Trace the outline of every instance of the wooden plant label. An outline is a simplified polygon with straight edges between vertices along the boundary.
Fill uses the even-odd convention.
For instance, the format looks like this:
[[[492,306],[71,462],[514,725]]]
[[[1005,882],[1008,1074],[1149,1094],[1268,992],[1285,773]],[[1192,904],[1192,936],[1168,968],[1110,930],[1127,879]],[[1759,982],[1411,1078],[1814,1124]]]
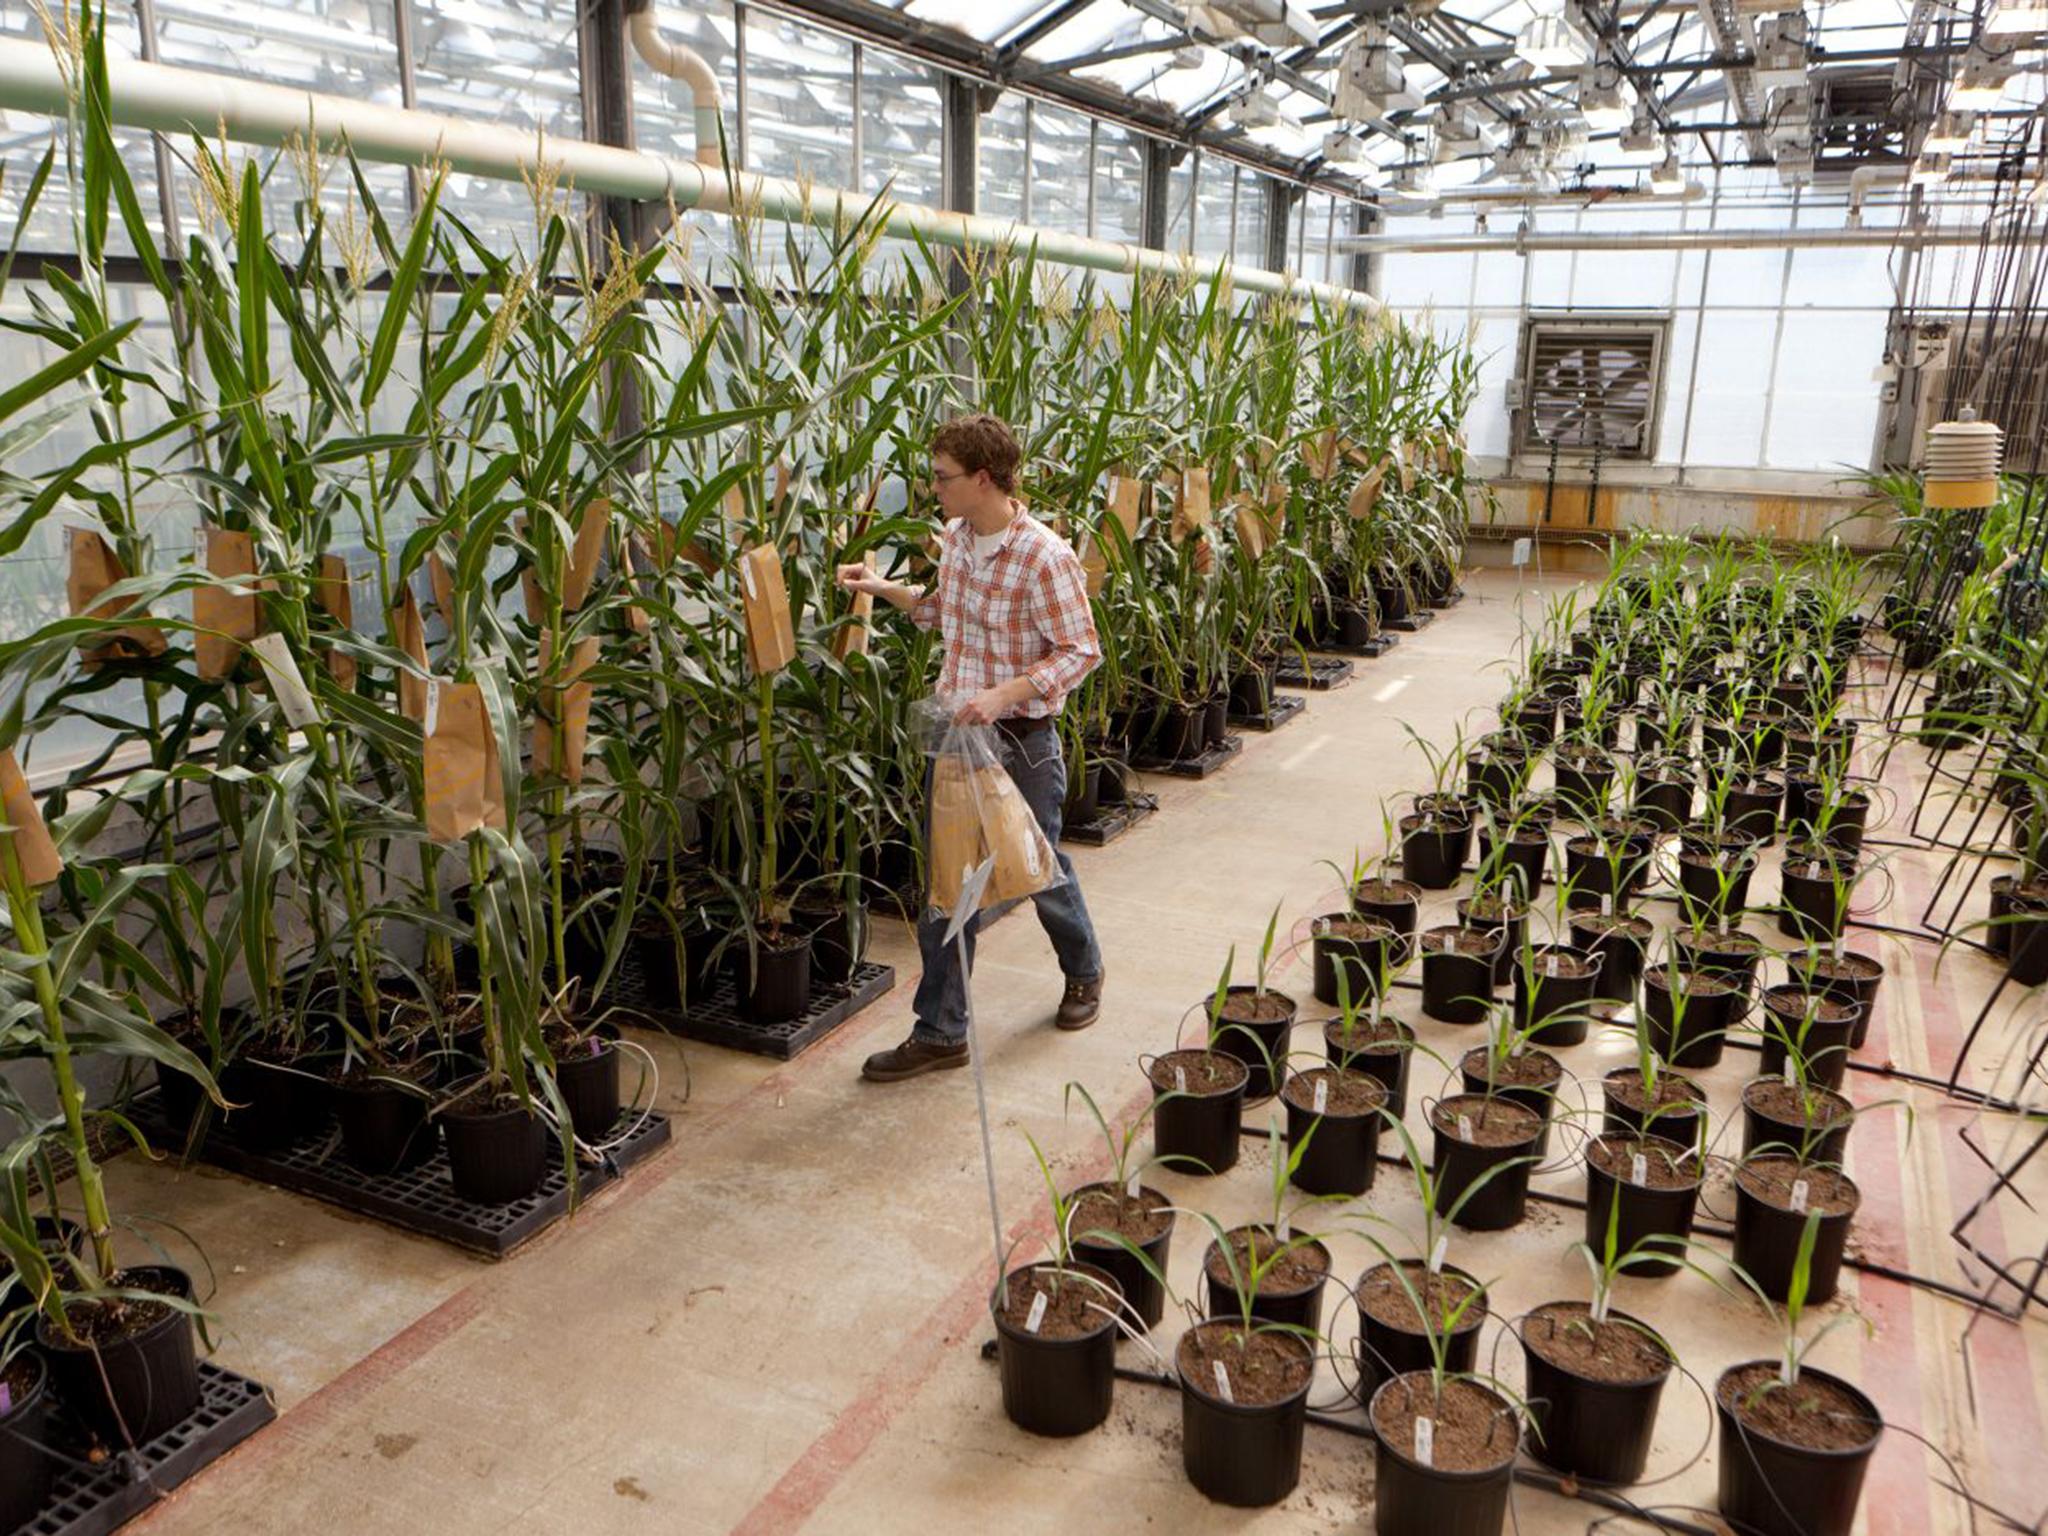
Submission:
[[[199,677],[209,680],[224,680],[234,672],[245,644],[257,636],[261,616],[260,600],[254,590],[245,585],[239,590],[212,585],[198,585],[192,589],[195,665]],[[210,576],[227,580],[255,576],[255,550],[251,535],[202,523],[199,529],[202,565]]]
[[[1460,1140],[1468,1143],[1472,1142],[1474,1135],[1472,1123],[1468,1114],[1460,1113],[1457,1117],[1457,1124],[1458,1136]]]
[[[773,546],[762,545],[748,550],[740,557],[743,606],[747,630],[749,660],[757,676],[780,671],[796,658],[796,643],[780,554]]]
[[[95,530],[76,526],[67,528],[67,597],[69,614],[101,620],[111,619],[123,611],[124,605],[117,599],[100,602],[102,593],[130,576],[112,546]],[[168,648],[164,635],[152,625],[133,625],[78,640],[84,668],[95,671],[107,662],[160,656]]]
[[[338,554],[325,554],[320,557],[314,592],[317,605],[334,620],[343,631],[353,631],[353,595],[346,559]],[[329,674],[344,691],[353,691],[358,675],[356,659],[331,646],[325,659]]]
[[[1433,1437],[1434,1429],[1433,1420],[1427,1417],[1417,1417],[1414,1422],[1414,1452],[1417,1463],[1426,1468],[1433,1466]]]
[[[1227,1404],[1235,1404],[1234,1395],[1225,1364],[1220,1360],[1212,1362],[1213,1373],[1217,1394],[1221,1400]]]
[[[63,862],[11,749],[0,750],[0,809],[7,825],[4,835],[12,846],[26,885],[33,888],[49,884],[61,873]]]
[[[1035,1294],[1025,1324],[1026,1332],[1035,1335],[1039,1333],[1047,1312],[1048,1298],[1045,1292],[1041,1291]]]
[[[250,642],[250,649],[257,659],[269,688],[287,722],[293,729],[303,730],[319,722],[318,711],[285,635],[277,632],[258,637]]]
[[[426,742],[424,763],[427,836],[439,842],[455,842],[484,827],[507,828],[498,746],[479,684],[435,681],[428,690],[425,711]]]
[[[1140,1199],[1142,1192],[1142,1170],[1133,1170],[1126,1179],[1125,1192],[1128,1199],[1135,1200]]]

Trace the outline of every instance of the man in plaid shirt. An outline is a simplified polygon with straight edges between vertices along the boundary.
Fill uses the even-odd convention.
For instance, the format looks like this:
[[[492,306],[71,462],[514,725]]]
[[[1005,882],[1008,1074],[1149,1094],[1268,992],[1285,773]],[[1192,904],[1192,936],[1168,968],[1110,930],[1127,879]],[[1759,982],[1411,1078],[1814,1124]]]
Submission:
[[[1102,659],[1081,565],[1071,546],[1032,516],[1013,495],[1021,451],[1009,427],[993,416],[975,413],[946,423],[933,438],[931,486],[945,520],[936,589],[930,592],[878,576],[863,564],[839,567],[841,587],[873,594],[908,614],[920,628],[941,630],[945,644],[938,696],[955,702],[957,721],[996,726],[1003,762],[1055,851],[1064,881],[1032,898],[1067,979],[1055,1019],[1060,1029],[1083,1029],[1097,1018],[1105,966],[1071,862],[1058,848],[1067,783],[1060,736],[1054,722],[1065,697]],[[967,1064],[965,992],[956,949],[944,940],[949,920],[939,915],[918,925],[924,970],[914,1001],[915,1027],[905,1043],[867,1058],[862,1074],[872,1081],[891,1082]],[[971,918],[965,931],[970,967],[977,924]]]

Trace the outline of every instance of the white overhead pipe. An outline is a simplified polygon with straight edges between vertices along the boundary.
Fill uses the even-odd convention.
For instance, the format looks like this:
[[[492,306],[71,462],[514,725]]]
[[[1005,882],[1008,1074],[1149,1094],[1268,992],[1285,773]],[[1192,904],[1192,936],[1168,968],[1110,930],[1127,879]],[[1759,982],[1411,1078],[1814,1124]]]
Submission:
[[[1983,238],[1981,230],[1960,226],[1940,228],[1853,229],[1728,229],[1671,231],[1557,232],[1514,231],[1496,235],[1387,235],[1338,237],[1337,249],[1373,253],[1439,254],[1512,251],[1525,254],[1534,252],[1823,248],[1883,248],[1940,245],[1977,245]],[[2048,241],[2048,232],[2031,228],[2021,233],[2024,242],[2038,244]]]
[[[735,211],[829,229],[856,222],[880,199],[872,194],[820,187],[580,140],[541,138],[523,129],[307,91],[299,88],[110,56],[108,64],[112,119],[119,126],[278,147],[311,134],[323,148],[338,149],[344,141],[364,160],[422,167],[444,162],[458,172],[510,180],[532,173],[544,159],[579,191],[730,215]],[[1218,261],[902,203],[887,203],[884,233],[948,248],[1036,247],[1041,260],[1090,270],[1204,277],[1223,271],[1240,292],[1317,297],[1335,306],[1377,313],[1380,302],[1361,291]],[[69,111],[62,73],[44,43],[0,38],[0,108],[62,116]]]
[[[670,42],[663,34],[652,0],[625,0],[627,34],[636,52],[655,72],[683,82],[691,90],[697,163],[715,167],[722,164],[721,127],[721,94],[716,76],[701,55],[686,45]]]

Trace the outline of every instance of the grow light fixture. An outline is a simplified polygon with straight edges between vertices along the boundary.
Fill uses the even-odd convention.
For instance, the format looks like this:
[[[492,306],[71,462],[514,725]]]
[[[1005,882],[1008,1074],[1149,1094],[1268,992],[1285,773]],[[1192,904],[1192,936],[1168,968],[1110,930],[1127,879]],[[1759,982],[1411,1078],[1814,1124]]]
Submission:
[[[1630,163],[1653,163],[1663,158],[1667,145],[1653,118],[1645,111],[1639,111],[1628,126],[1620,134],[1618,144],[1621,160]]]
[[[1952,153],[1966,148],[1971,138],[1975,120],[1972,113],[1950,110],[1939,114],[1922,143],[1923,150],[1945,153]]]
[[[1514,47],[1515,55],[1537,69],[1560,70],[1584,67],[1591,52],[1590,43],[1574,24],[1563,15],[1545,15],[1533,18],[1516,37]]]
[[[1333,166],[1348,167],[1370,163],[1365,142],[1358,134],[1344,131],[1326,133],[1322,141],[1321,153],[1324,161]]]
[[[1205,51],[1199,44],[1189,43],[1173,49],[1168,57],[1167,69],[1177,71],[1195,70],[1203,67],[1205,60]]]
[[[1810,56],[1807,22],[1803,10],[1765,20],[1757,28],[1757,61],[1752,70],[1752,78],[1757,87],[1766,91],[1796,89],[1805,84]]]
[[[1996,108],[2002,103],[2012,71],[2005,60],[1996,59],[1974,46],[1964,57],[1948,98],[1948,105],[1955,110],[1986,110]]]
[[[1673,148],[1668,150],[1652,172],[1649,179],[1650,189],[1655,193],[1668,195],[1681,194],[1686,190],[1687,182],[1680,164],[1677,151]]]
[[[1499,131],[1492,125],[1481,121],[1475,112],[1461,104],[1446,104],[1439,115],[1437,131],[1439,156],[1455,158],[1486,155],[1493,150],[1499,141]]]
[[[2011,36],[2037,34],[2048,30],[2048,0],[1996,0],[1983,24],[1983,35]]]
[[[1302,7],[1287,0],[1208,0],[1184,8],[1189,27],[1197,27],[1219,38],[1245,38],[1270,48],[1315,45],[1321,29],[1313,16]]]
[[[1332,110],[1339,118],[1354,119],[1384,117],[1399,111],[1416,111],[1424,105],[1424,97],[1407,83],[1404,57],[1383,27],[1368,25],[1345,49],[1339,60],[1332,97]]]
[[[1628,127],[1634,118],[1633,104],[1626,97],[1619,73],[1610,64],[1597,67],[1591,77],[1580,88],[1578,102],[1580,113],[1590,129],[1597,131],[1620,130]]]
[[[1281,127],[1284,116],[1275,100],[1261,90],[1255,90],[1233,100],[1228,109],[1229,121],[1239,127],[1249,130]]]
[[[1949,154],[1938,152],[1926,152],[1913,162],[1908,179],[1912,185],[1929,185],[1945,181],[1951,173],[1951,160]]]

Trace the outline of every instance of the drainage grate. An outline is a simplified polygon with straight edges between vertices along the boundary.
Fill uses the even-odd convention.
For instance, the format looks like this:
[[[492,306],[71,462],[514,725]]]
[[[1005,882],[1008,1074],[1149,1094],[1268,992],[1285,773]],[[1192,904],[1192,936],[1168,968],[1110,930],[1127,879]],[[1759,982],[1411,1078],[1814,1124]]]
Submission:
[[[706,1043],[785,1060],[793,1058],[892,989],[896,978],[892,966],[869,964],[858,965],[846,984],[814,988],[810,1007],[801,1017],[781,1023],[762,1023],[745,1019],[738,1011],[735,984],[723,974],[705,998],[691,1001],[686,1009],[649,1005],[637,974],[622,963],[619,979],[609,996],[654,1027]]]
[[[10,1536],[106,1536],[152,1506],[277,1416],[266,1389],[250,1379],[201,1360],[202,1404],[191,1416],[133,1452],[110,1456],[96,1465],[86,1461],[92,1446],[91,1436],[57,1399],[50,1421],[50,1446],[66,1463],[56,1474],[49,1498],[36,1518],[16,1528]]]
[[[1276,679],[1279,686],[1317,690],[1327,690],[1347,681],[1353,676],[1355,669],[1352,660],[1323,656],[1308,656],[1306,671],[1299,655],[1287,654],[1282,657]]]
[[[194,1155],[210,1165],[333,1204],[343,1209],[495,1258],[503,1257],[569,1212],[574,1205],[671,1140],[666,1116],[628,1109],[614,1127],[613,1136],[626,1136],[602,1162],[580,1166],[574,1198],[553,1146],[541,1184],[532,1196],[502,1205],[479,1205],[463,1199],[454,1192],[445,1151],[437,1142],[435,1154],[414,1168],[388,1176],[363,1172],[342,1159],[338,1126],[330,1115],[317,1130],[283,1151],[257,1151],[239,1145],[231,1133],[217,1126],[210,1130]],[[134,1100],[133,1119],[158,1145],[175,1146],[183,1141],[164,1116],[157,1091],[151,1089]]]
[[[1134,758],[1132,766],[1140,771],[1160,773],[1169,776],[1193,779],[1206,778],[1228,764],[1243,748],[1243,737],[1227,733],[1223,742],[1191,758],[1169,761],[1147,757]]]
[[[1268,711],[1261,715],[1230,715],[1229,722],[1232,726],[1260,732],[1271,732],[1298,716],[1306,707],[1306,701],[1298,696],[1284,696],[1276,693],[1270,697]]]
[[[1155,796],[1140,791],[1128,791],[1126,800],[1120,804],[1099,806],[1096,817],[1085,823],[1063,825],[1061,840],[1083,846],[1100,847],[1112,842],[1156,811],[1159,804]]]

